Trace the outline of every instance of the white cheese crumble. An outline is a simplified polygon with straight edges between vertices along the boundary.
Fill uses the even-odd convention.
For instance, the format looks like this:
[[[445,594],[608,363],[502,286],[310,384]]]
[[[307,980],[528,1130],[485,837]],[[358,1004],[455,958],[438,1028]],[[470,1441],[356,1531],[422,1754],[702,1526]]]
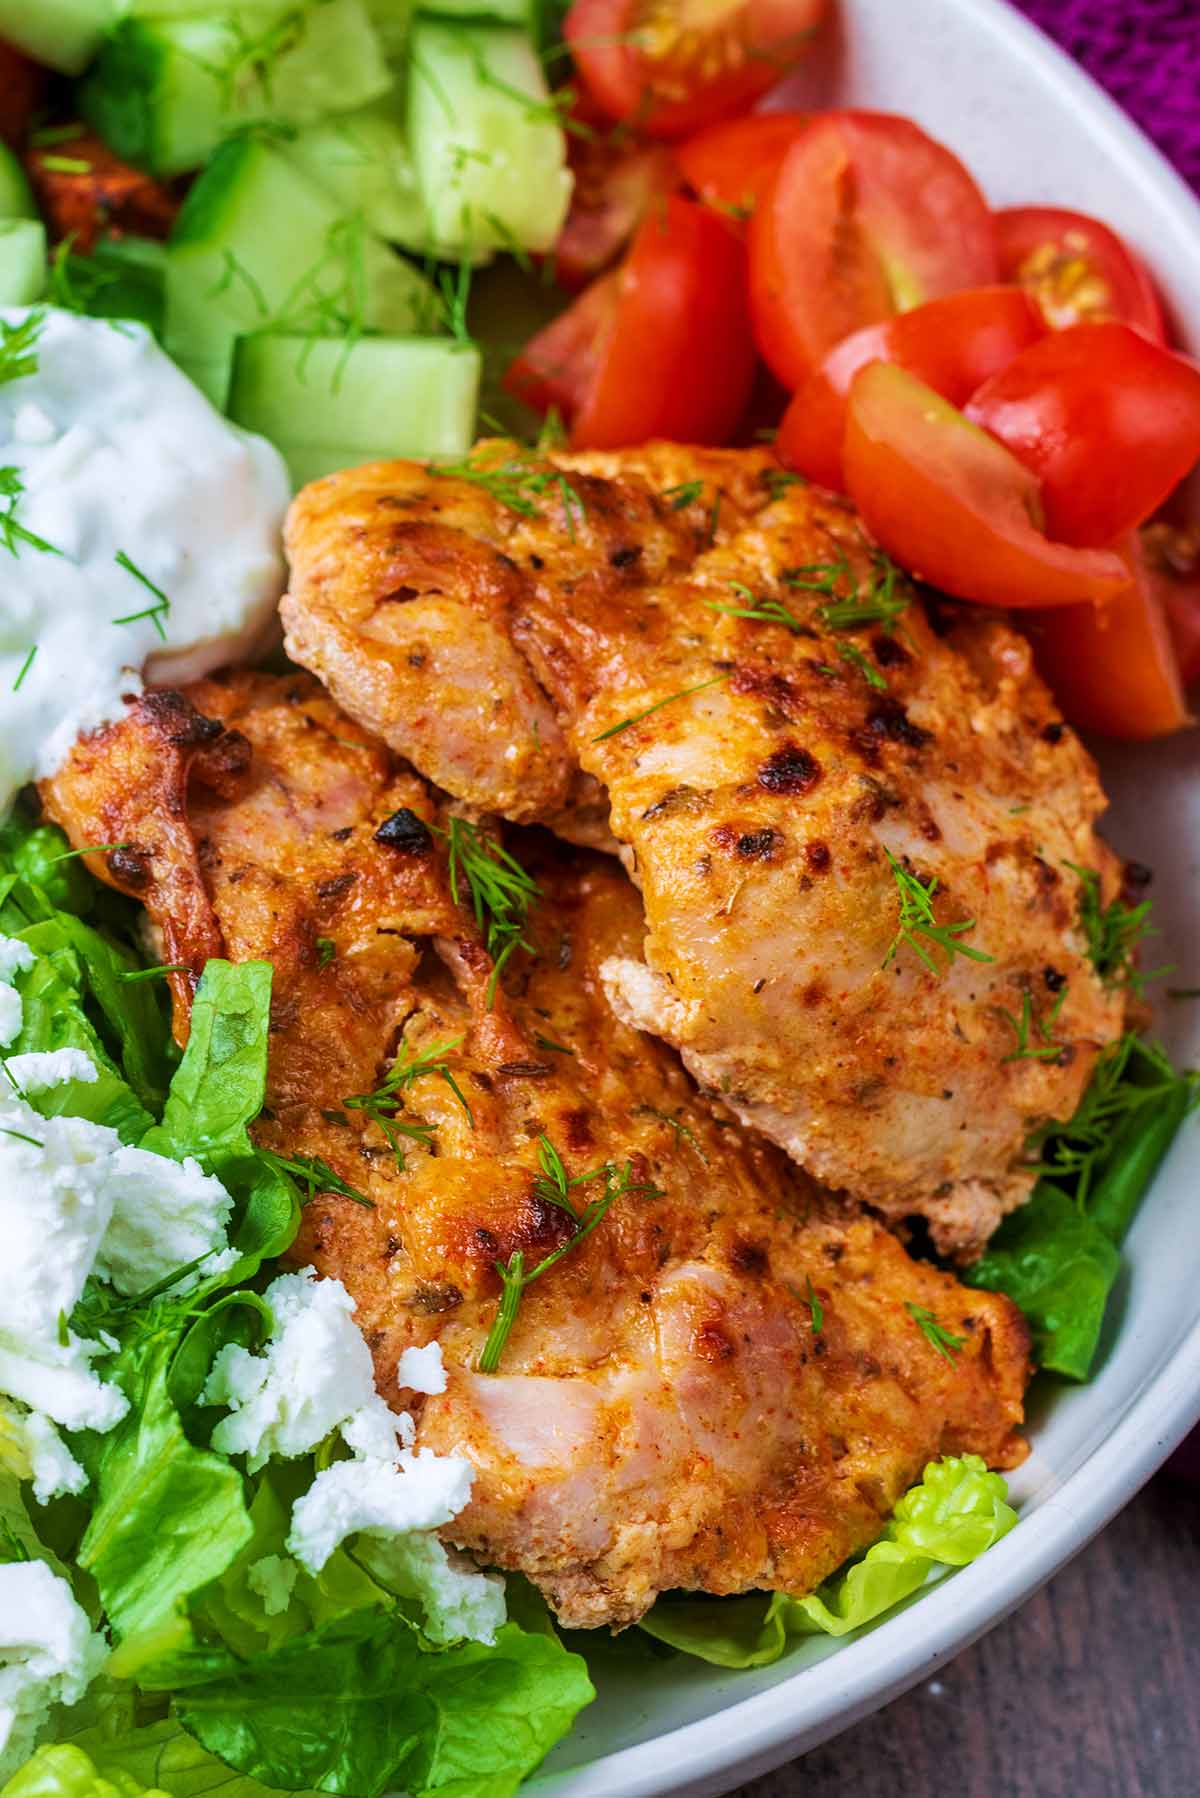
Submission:
[[[18,1479],[32,1481],[35,1500],[43,1505],[59,1494],[80,1494],[87,1485],[87,1474],[68,1449],[51,1420],[39,1412],[30,1412],[0,1395],[0,1468],[15,1474]]]
[[[46,308],[9,310],[0,315],[12,327],[40,311],[42,322],[31,350],[37,368],[0,386],[0,465],[12,468],[23,487],[10,514],[23,529],[52,547],[47,551],[19,538],[0,585],[0,686],[6,697],[0,724],[0,810],[25,780],[53,772],[80,733],[121,715],[123,696],[141,691],[143,673],[168,682],[194,678],[242,657],[270,624],[284,579],[279,534],[291,491],[283,460],[272,446],[226,422],[143,329]]]
[[[79,1701],[107,1658],[108,1648],[102,1636],[92,1631],[87,1616],[76,1601],[66,1581],[40,1560],[0,1564],[0,1784],[13,1774],[31,1755],[39,1732],[55,1703],[71,1705]]]
[[[39,1093],[72,1081],[94,1083],[97,1078],[96,1068],[87,1053],[77,1048],[62,1048],[52,1051],[31,1051],[7,1058],[7,1067],[10,1078],[19,1090],[26,1093]]]
[[[318,1572],[343,1540],[360,1531],[396,1535],[433,1530],[449,1522],[469,1501],[473,1476],[471,1464],[461,1457],[442,1457],[428,1449],[400,1451],[395,1462],[371,1456],[335,1463],[318,1474],[309,1490],[296,1501],[286,1547],[309,1572]]]
[[[434,1341],[422,1347],[414,1346],[406,1348],[398,1359],[396,1377],[398,1387],[426,1395],[439,1395],[446,1390],[447,1381],[440,1342]]]
[[[447,1549],[435,1534],[409,1533],[402,1535],[374,1535],[360,1547],[360,1556],[370,1572],[399,1597],[419,1600],[425,1611],[424,1633],[435,1643],[444,1644],[465,1638],[491,1644],[507,1616],[503,1577],[478,1570],[468,1557]]]

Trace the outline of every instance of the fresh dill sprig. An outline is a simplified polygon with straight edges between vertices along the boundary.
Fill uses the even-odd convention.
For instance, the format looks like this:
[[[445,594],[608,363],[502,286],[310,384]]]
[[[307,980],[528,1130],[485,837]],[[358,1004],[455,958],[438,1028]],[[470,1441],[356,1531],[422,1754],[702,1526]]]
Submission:
[[[23,1142],[29,1145],[41,1148],[45,1146],[43,1141],[20,1131],[7,1127],[0,1126],[0,1134]]]
[[[772,503],[778,501],[789,488],[796,485],[807,485],[806,479],[798,474],[780,467],[767,469],[763,472],[762,479]],[[734,214],[748,217],[753,209],[733,208]]]
[[[671,1129],[675,1136],[677,1147],[686,1141],[703,1164],[707,1165],[708,1160],[694,1132],[677,1114],[668,1113],[647,1104],[642,1104],[637,1109],[640,1114],[652,1116]]]
[[[835,562],[807,564],[785,571],[781,578],[789,585],[825,596],[826,602],[815,609],[821,624],[834,631],[849,630],[876,623],[889,633],[910,603],[908,593],[896,590],[901,570],[881,550],[873,554],[871,578],[865,585],[856,579],[844,554]]]
[[[60,862],[78,858],[91,854],[108,852],[133,847],[129,841],[91,844],[58,853],[48,859],[47,865],[51,866]]]
[[[681,483],[663,490],[661,497],[668,502],[671,510],[679,511],[698,501],[702,496],[704,484],[702,480],[697,479]]]
[[[992,956],[962,943],[959,938],[976,927],[973,919],[950,925],[938,925],[931,902],[938,887],[937,877],[932,877],[927,885],[885,849],[885,854],[897,887],[900,910],[898,928],[881,966],[885,968],[890,965],[902,944],[907,944],[931,973],[939,975],[945,972],[925,947],[921,939],[943,949],[951,962],[957,954],[983,964],[994,960]]]
[[[90,174],[93,166],[87,159],[64,156],[57,154],[50,154],[40,157],[40,165],[46,172],[69,174]]]
[[[544,1051],[570,1056],[575,1056],[576,1050],[553,1040],[541,1033],[535,1033],[533,1040],[536,1047]]]
[[[15,693],[19,691],[31,668],[38,652],[38,645],[34,644],[29,650],[13,683],[11,691]]]
[[[1140,974],[1135,962],[1136,951],[1147,935],[1153,934],[1150,928],[1151,900],[1146,900],[1133,907],[1127,907],[1118,895],[1106,906],[1102,904],[1100,873],[1066,861],[1065,866],[1079,879],[1078,920],[1086,939],[1088,956],[1103,983],[1110,987],[1127,987],[1140,996],[1147,980],[1153,976]]]
[[[742,582],[732,581],[728,583],[731,591],[745,603],[737,605],[713,601],[704,602],[711,609],[722,614],[745,619],[782,625],[796,634],[804,634],[809,628],[778,600],[758,597]]]
[[[17,324],[9,324],[0,318],[0,385],[37,372],[38,366],[37,343],[46,321],[45,308],[36,308]]]
[[[592,742],[598,744],[625,731],[663,708],[691,695],[708,689],[727,680],[729,675],[721,674],[708,680],[670,694],[645,708],[641,711],[622,720],[592,738]]]
[[[586,1206],[582,1213],[576,1213],[556,1178],[544,1171],[543,1179],[555,1189],[554,1202],[573,1217],[576,1226],[569,1237],[526,1274],[524,1251],[514,1250],[507,1263],[493,1263],[502,1285],[500,1304],[477,1364],[480,1373],[495,1372],[517,1316],[525,1290],[579,1245],[598,1227],[615,1200],[631,1192],[648,1198],[663,1196],[651,1182],[634,1180],[631,1162],[620,1172],[612,1163],[566,1182],[567,1188],[603,1179],[603,1191]],[[540,1142],[549,1146],[561,1170],[561,1161],[544,1136]]]
[[[472,340],[468,322],[468,311],[474,268],[468,257],[464,256],[456,268],[442,267],[438,269],[436,283],[443,323],[451,336],[459,343],[469,344]]]
[[[966,1338],[955,1334],[945,1329],[930,1309],[911,1302],[906,1302],[905,1309],[936,1352],[953,1365],[959,1351],[965,1346]]]
[[[317,936],[314,944],[317,954],[317,964],[319,968],[326,968],[336,958],[336,945],[333,939],[327,937]]]
[[[363,1207],[375,1209],[375,1202],[344,1181],[321,1157],[308,1156],[285,1157],[261,1148],[256,1150],[257,1155],[270,1166],[289,1175],[305,1188],[306,1196],[302,1202],[307,1204],[320,1193],[327,1192],[346,1197]]]
[[[0,499],[7,500],[7,506],[0,514],[0,541],[11,556],[19,559],[20,545],[25,544],[39,552],[62,557],[62,551],[21,524],[15,516],[17,506],[25,492],[25,486],[17,466],[0,467]]]
[[[823,1329],[824,1317],[824,1308],[809,1276],[807,1280],[806,1298],[810,1309],[812,1328],[814,1336],[820,1335]]]
[[[343,1101],[345,1108],[363,1112],[376,1123],[386,1138],[399,1167],[404,1168],[405,1160],[401,1137],[414,1141],[427,1149],[431,1147],[435,1126],[425,1122],[411,1122],[398,1116],[404,1093],[419,1079],[428,1075],[439,1076],[449,1088],[464,1111],[473,1129],[475,1121],[469,1105],[444,1058],[464,1040],[460,1035],[425,1051],[397,1059],[377,1087],[371,1092],[348,1096]]]
[[[587,517],[584,501],[564,471],[539,465],[534,452],[519,452],[500,464],[480,463],[471,456],[457,463],[429,464],[431,474],[464,480],[482,489],[498,504],[524,518],[532,519],[544,516],[541,501],[550,492],[556,492],[564,511],[564,522],[569,535],[574,541],[576,518],[581,522]]]
[[[133,970],[123,970],[119,972],[118,979],[121,983],[128,984],[138,983],[173,973],[188,973],[187,964],[159,964],[154,966]]]
[[[1068,988],[1064,985],[1050,1012],[1044,1017],[1035,1019],[1031,994],[1028,989],[1023,990],[1020,1016],[1000,1007],[1000,1015],[1012,1026],[1017,1038],[1017,1047],[1002,1059],[1004,1063],[1026,1060],[1059,1061],[1068,1045],[1054,1039],[1053,1032],[1068,995]],[[1034,1030],[1041,1040],[1040,1044],[1034,1040]]]
[[[131,624],[147,617],[152,621],[161,640],[165,642],[167,633],[162,621],[170,611],[171,602],[167,595],[135,564],[125,551],[119,550],[114,557],[115,563],[131,575],[155,597],[155,604],[133,613],[112,619],[112,623],[119,625]]]
[[[231,41],[229,49],[218,62],[187,51],[189,59],[211,76],[219,85],[222,110],[229,113],[244,105],[257,86],[264,103],[269,105],[273,100],[272,81],[276,60],[301,44],[308,27],[307,6],[295,6],[281,16],[274,17],[254,35],[237,15],[226,15],[221,22]]]
[[[836,646],[837,653],[842,660],[855,668],[872,689],[880,691],[888,691],[888,681],[857,645],[839,640]]]
[[[478,928],[485,932],[486,947],[494,962],[488,988],[488,1004],[492,1003],[502,968],[518,946],[537,953],[523,935],[527,915],[541,893],[537,884],[516,859],[500,845],[467,820],[452,815],[447,829],[430,826],[447,843],[449,882],[455,904],[470,902]]]

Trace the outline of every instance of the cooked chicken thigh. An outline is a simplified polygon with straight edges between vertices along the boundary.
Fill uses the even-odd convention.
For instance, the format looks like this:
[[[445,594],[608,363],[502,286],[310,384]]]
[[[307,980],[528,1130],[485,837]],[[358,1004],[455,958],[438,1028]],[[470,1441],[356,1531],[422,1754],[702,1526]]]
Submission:
[[[1036,1125],[1073,1114],[1100,1049],[1121,1030],[1122,996],[1097,977],[1078,918],[1080,870],[1098,872],[1106,900],[1117,885],[1116,862],[1092,830],[1104,802],[1092,761],[1058,715],[1021,638],[986,613],[933,613],[865,538],[851,510],[789,478],[763,453],[675,448],[535,458],[502,444],[481,446],[466,472],[440,474],[411,463],[376,464],[318,481],[294,502],[288,532],[292,587],[282,606],[290,653],[322,674],[344,706],[464,800],[560,825],[575,765],[608,793],[612,834],[644,898],[644,942],[607,959],[602,979],[620,1016],[676,1045],[694,1076],[825,1184],[853,1193],[895,1219],[923,1213],[940,1247],[969,1255],[1032,1187],[1025,1142]],[[497,684],[486,701],[438,713],[445,684],[422,622],[452,603],[484,621],[460,651],[464,669],[486,669],[503,639]],[[533,683],[515,705],[512,657],[521,657]]]
[[[98,874],[142,899],[189,973],[177,990],[182,1035],[191,987],[209,954],[270,958],[275,970],[268,1102],[258,1140],[294,1161],[309,1158],[314,1188],[292,1257],[342,1279],[355,1297],[384,1395],[418,1415],[418,1443],[469,1455],[477,1471],[471,1503],[442,1533],[490,1564],[526,1572],[570,1625],[629,1624],[666,1588],[808,1590],[877,1533],[900,1493],[937,1453],[975,1450],[1000,1467],[1017,1463],[1029,1338],[1014,1306],[916,1262],[871,1218],[845,1210],[693,1088],[673,1054],[610,1015],[600,968],[634,953],[642,931],[638,897],[612,861],[543,852],[529,863],[543,890],[507,984],[489,1003],[491,964],[470,916],[449,894],[439,801],[302,677],[237,676],[138,701],[124,721],[84,740],[43,796],[76,843],[122,841],[126,848],[90,858]],[[528,1271],[568,1243],[571,1248],[527,1286],[495,1373],[480,1372],[480,1354],[496,1325],[501,1278],[519,1253]],[[422,1400],[396,1386],[401,1350],[437,1339],[449,1373],[445,1393]],[[387,1104],[363,1107],[392,1064],[423,1064]],[[586,1204],[611,1198],[591,1234],[573,1239]],[[939,1351],[920,1325],[931,1317],[957,1346]]]

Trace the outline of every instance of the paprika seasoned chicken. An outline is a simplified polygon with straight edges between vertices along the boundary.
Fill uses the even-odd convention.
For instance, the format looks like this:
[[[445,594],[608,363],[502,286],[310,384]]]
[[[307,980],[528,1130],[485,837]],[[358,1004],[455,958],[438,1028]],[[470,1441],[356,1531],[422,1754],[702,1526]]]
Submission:
[[[667,1587],[726,1593],[761,1587],[804,1593],[879,1532],[895,1501],[933,1455],[971,1449],[1000,1467],[1018,1463],[1028,1334],[1014,1306],[910,1258],[880,1224],[829,1199],[779,1153],[696,1092],[673,1054],[609,1013],[601,969],[635,954],[642,928],[638,897],[611,859],[520,846],[540,890],[501,988],[470,911],[453,900],[444,831],[462,858],[464,837],[426,785],[343,716],[307,676],[238,675],[140,699],[122,722],[84,740],[43,792],[47,809],[79,843],[121,843],[89,859],[97,874],[143,901],[178,976],[177,1033],[185,1034],[191,990],[209,954],[269,958],[275,969],[268,1103],[257,1135],[313,1188],[292,1257],[342,1279],[354,1296],[385,1396],[418,1416],[418,1443],[467,1454],[477,1469],[471,1503],[442,1533],[489,1564],[527,1573],[569,1625],[628,1625]],[[395,1384],[402,1349],[439,1340],[448,1374],[445,1392],[422,1399]]]
[[[540,458],[498,442],[445,473],[402,462],[376,464],[317,481],[294,501],[287,536],[292,582],[282,607],[290,654],[317,672],[344,707],[461,800],[567,831],[581,772],[592,783],[587,840],[599,841],[597,795],[607,793],[611,834],[642,895],[645,928],[605,959],[600,977],[618,1015],[676,1046],[693,1076],[824,1184],[854,1194],[896,1221],[922,1213],[939,1248],[969,1256],[1032,1187],[1025,1144],[1033,1128],[1074,1113],[1100,1050],[1122,1029],[1123,995],[1098,977],[1078,915],[1083,874],[1098,874],[1105,902],[1119,883],[1115,861],[1092,829],[1104,802],[1092,761],[1058,714],[1021,638],[988,614],[940,616],[870,544],[845,504],[800,484],[759,451],[696,451],[675,446]]]

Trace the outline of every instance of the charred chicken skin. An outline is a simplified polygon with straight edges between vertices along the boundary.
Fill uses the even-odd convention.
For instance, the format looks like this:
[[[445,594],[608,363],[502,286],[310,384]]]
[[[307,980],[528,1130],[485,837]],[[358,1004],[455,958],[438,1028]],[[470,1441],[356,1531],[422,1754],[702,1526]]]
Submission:
[[[344,472],[313,484],[294,502],[286,538],[293,574],[282,609],[290,654],[320,674],[342,706],[462,801],[567,831],[581,770],[591,784],[590,841],[600,841],[594,796],[607,793],[611,835],[642,895],[645,925],[605,959],[600,977],[619,1016],[676,1046],[694,1077],[825,1185],[853,1194],[895,1221],[922,1213],[940,1249],[969,1256],[1033,1184],[1025,1146],[1032,1129],[1074,1113],[1099,1052],[1122,1028],[1122,997],[1096,975],[1078,918],[1081,873],[1097,873],[1106,901],[1119,883],[1115,861],[1093,830],[1104,801],[1093,764],[1034,672],[1027,644],[997,619],[928,606],[869,542],[846,505],[783,474],[764,451],[697,451],[662,444],[627,452],[539,457],[502,443],[482,445],[466,467],[441,473],[400,461]]]
[[[77,843],[122,843],[88,859],[99,876],[139,898],[177,962],[176,1023],[184,1036],[192,988],[208,956],[267,957],[275,967],[268,1103],[257,1132],[262,1145],[318,1168],[293,1259],[346,1282],[373,1350],[381,1391],[418,1415],[418,1442],[469,1455],[477,1471],[471,1503],[442,1533],[487,1563],[528,1574],[567,1624],[623,1626],[637,1619],[662,1589],[807,1591],[877,1534],[896,1500],[932,1455],[971,1449],[1001,1467],[1017,1463],[1029,1340],[1015,1307],[910,1257],[875,1220],[826,1196],[780,1153],[695,1090],[672,1052],[609,1012],[605,968],[636,956],[643,922],[636,894],[612,860],[521,845],[542,892],[500,989],[470,912],[452,898],[446,858],[444,803],[385,748],[343,717],[310,678],[242,674],[142,698],[122,721],[84,740],[44,791],[45,806]],[[569,1242],[569,1252],[527,1286],[496,1372],[478,1367],[497,1318],[501,1268],[534,1267]],[[445,1393],[422,1399],[396,1386],[400,1351],[437,1339],[449,1374]],[[603,1192],[612,1198],[596,1229],[573,1242],[585,1206]],[[941,1353],[918,1323],[927,1313],[960,1347]],[[389,1068],[423,1066],[379,1099]],[[551,1145],[567,1185],[546,1176]]]

